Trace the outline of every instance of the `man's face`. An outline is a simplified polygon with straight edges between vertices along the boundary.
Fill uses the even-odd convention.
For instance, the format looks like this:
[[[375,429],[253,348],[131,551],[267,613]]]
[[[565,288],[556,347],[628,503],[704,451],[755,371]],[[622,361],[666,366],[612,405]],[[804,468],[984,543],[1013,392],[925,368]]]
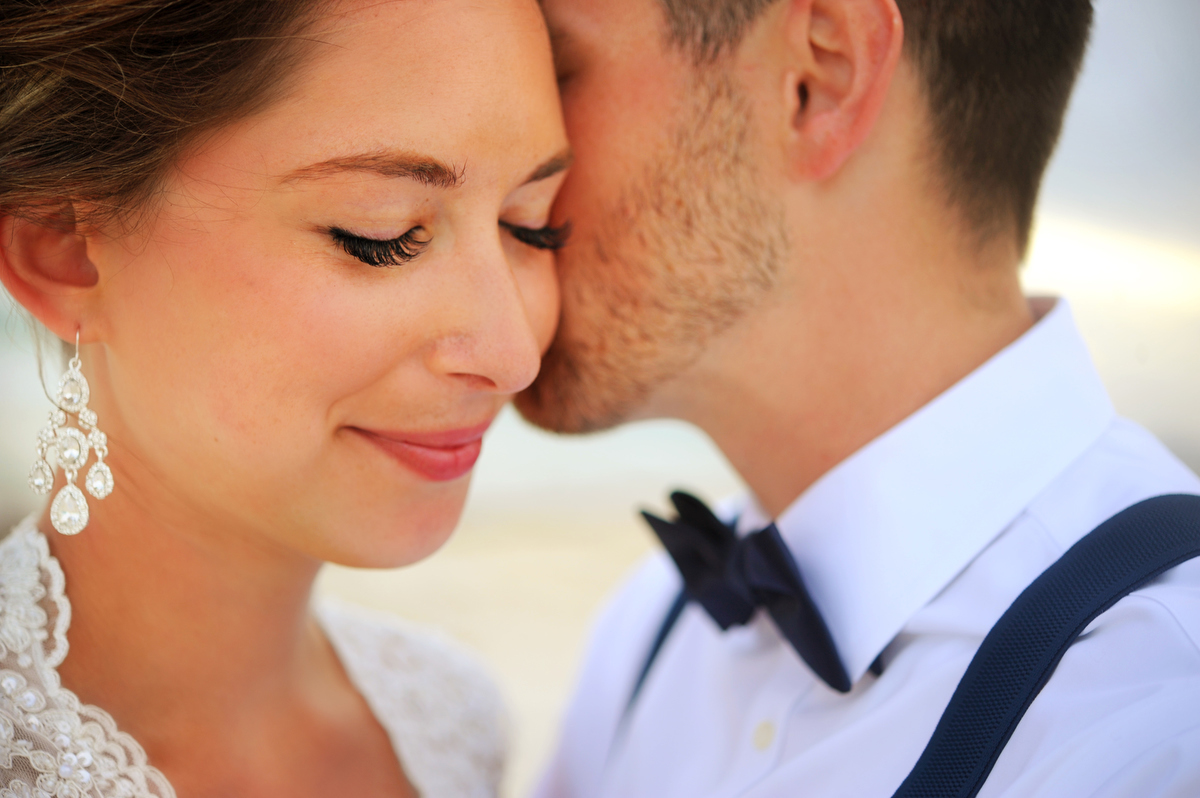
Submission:
[[[698,67],[689,53],[666,42],[666,23],[658,0],[543,0],[554,40],[567,128],[577,159],[557,202],[554,222],[569,220],[575,225],[571,243],[559,256],[563,308],[561,325],[536,383],[516,400],[523,415],[541,426],[570,433],[602,429],[636,416],[673,413],[671,407],[654,404],[661,387],[685,374],[701,357],[710,343],[761,302],[773,287],[787,247],[781,203],[761,187],[752,113],[727,63]]]

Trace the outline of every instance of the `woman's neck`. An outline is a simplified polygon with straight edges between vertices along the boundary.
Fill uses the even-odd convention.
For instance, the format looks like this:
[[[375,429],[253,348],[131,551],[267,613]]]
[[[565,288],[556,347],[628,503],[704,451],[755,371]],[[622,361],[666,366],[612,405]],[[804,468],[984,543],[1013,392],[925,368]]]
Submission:
[[[72,612],[68,655],[59,670],[64,685],[86,702],[106,709],[122,730],[134,737],[182,796],[314,796],[341,792],[364,796],[415,796],[388,737],[309,612],[310,591],[320,563],[248,532],[240,533],[217,521],[182,512],[146,512],[129,485],[92,509],[92,523],[76,538],[49,533],[50,547],[64,569]],[[41,530],[51,530],[48,516],[42,517]]]
[[[80,535],[68,538],[49,532],[51,549],[63,567],[72,608],[68,656],[60,668],[64,684],[85,702],[100,705],[152,753],[159,741],[187,739],[182,728],[235,730],[279,713],[275,711],[339,675],[341,668],[308,614],[310,591],[320,563],[254,539],[180,520],[175,523],[160,523],[118,491],[102,503],[92,501],[92,521]],[[47,517],[42,517],[41,530],[51,530]]]

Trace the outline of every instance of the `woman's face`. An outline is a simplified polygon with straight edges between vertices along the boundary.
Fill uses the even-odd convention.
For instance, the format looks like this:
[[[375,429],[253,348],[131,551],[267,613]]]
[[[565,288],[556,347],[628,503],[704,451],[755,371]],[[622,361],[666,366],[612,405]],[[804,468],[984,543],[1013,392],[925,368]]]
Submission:
[[[261,536],[315,558],[359,565],[400,565],[420,559],[442,544],[458,519],[481,434],[510,397],[533,381],[559,313],[548,213],[568,158],[546,32],[535,0],[399,0],[340,4],[309,35],[318,41],[287,94],[265,109],[210,136],[177,164],[151,217],[133,232],[89,239],[88,253],[99,273],[96,317],[82,320],[86,337],[104,344],[83,350],[101,426],[109,435],[118,493],[169,523],[194,519],[239,535]],[[92,507],[95,520],[122,503],[114,496]]]

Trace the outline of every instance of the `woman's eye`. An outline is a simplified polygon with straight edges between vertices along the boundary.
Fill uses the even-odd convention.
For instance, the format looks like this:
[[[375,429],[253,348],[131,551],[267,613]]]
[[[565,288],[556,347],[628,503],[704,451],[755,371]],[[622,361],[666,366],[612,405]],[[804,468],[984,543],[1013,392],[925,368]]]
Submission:
[[[384,240],[361,237],[340,228],[330,228],[329,233],[337,246],[351,256],[372,267],[382,267],[399,265],[410,261],[423,252],[430,239],[426,237],[424,228],[418,226],[411,229],[398,238]]]
[[[564,247],[568,241],[571,233],[571,226],[569,222],[557,227],[545,227],[538,229],[523,227],[501,221],[500,225],[519,241],[534,248],[546,250],[558,250]]]

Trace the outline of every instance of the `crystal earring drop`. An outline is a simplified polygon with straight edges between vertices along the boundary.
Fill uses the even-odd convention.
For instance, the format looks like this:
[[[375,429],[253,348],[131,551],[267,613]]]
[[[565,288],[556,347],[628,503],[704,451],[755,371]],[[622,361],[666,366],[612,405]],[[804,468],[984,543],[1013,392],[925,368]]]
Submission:
[[[67,370],[59,380],[56,398],[56,409],[50,413],[49,424],[38,434],[37,459],[30,473],[29,485],[37,494],[46,495],[52,490],[54,479],[53,461],[63,468],[67,483],[56,495],[51,505],[51,524],[63,535],[76,535],[85,528],[89,519],[89,508],[84,494],[75,484],[79,472],[87,463],[91,451],[96,453],[96,461],[88,472],[85,481],[86,490],[97,499],[105,499],[113,490],[113,474],[103,459],[108,455],[107,436],[97,428],[97,414],[87,406],[90,395],[89,385],[81,370],[79,354],[79,335],[77,331],[75,356],[69,361]],[[68,426],[68,413],[76,416],[79,428]]]

